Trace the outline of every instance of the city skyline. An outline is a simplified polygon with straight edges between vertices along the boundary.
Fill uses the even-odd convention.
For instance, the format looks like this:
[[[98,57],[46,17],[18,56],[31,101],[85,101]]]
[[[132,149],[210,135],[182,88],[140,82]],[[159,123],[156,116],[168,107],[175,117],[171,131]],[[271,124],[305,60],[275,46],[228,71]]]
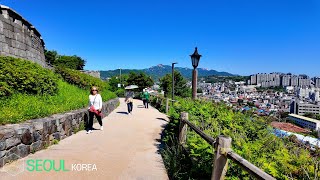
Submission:
[[[193,52],[195,46],[199,46],[199,53],[203,55],[198,68],[207,68],[246,76],[262,72],[278,72],[298,74],[307,74],[312,77],[320,76],[319,67],[320,47],[318,43],[320,39],[320,26],[317,22],[320,17],[320,5],[318,1],[312,0],[307,2],[299,0],[295,1],[284,0],[280,2],[273,0],[266,2],[258,2],[251,0],[243,2],[231,1],[227,2],[207,1],[201,1],[196,3],[192,1],[178,1],[172,2],[166,1],[156,2],[140,1],[142,2],[119,1],[115,2],[95,1],[88,3],[82,0],[76,3],[59,0],[40,2],[33,0],[28,1],[4,0],[0,2],[12,8],[21,14],[39,30],[49,50],[57,50],[60,54],[79,55],[88,61],[85,69],[96,70],[107,70],[120,68],[127,69],[143,69],[159,64],[170,64],[174,61],[179,62],[179,67],[192,67],[189,55]]]

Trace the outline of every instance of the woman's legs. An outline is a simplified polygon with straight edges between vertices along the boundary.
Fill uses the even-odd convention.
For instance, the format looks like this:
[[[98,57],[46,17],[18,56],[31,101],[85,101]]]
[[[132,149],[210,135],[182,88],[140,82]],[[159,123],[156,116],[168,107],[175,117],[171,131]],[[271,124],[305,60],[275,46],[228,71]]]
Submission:
[[[92,130],[93,130],[93,123],[94,113],[89,111],[89,120],[87,128],[87,131]]]
[[[146,100],[146,108],[148,108],[149,102],[149,100]]]
[[[127,103],[128,114],[129,112],[130,114],[131,110],[130,103]]]
[[[101,127],[102,125],[103,127],[102,121],[102,117],[97,115],[95,115]]]
[[[133,108],[133,103],[131,102],[129,103],[130,109],[130,114],[132,112]]]

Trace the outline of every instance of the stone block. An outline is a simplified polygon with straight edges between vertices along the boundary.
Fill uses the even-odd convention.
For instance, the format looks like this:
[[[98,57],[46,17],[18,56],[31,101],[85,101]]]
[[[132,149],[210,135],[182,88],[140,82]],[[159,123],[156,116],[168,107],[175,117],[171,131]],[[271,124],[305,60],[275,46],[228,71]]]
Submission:
[[[17,145],[21,143],[21,142],[20,138],[16,137],[12,137],[7,139],[6,138],[5,144],[6,142],[6,149],[8,149]]]
[[[17,152],[20,157],[26,157],[29,153],[30,155],[30,146],[28,145],[21,144],[17,146]]]
[[[31,131],[27,130],[25,132],[21,137],[21,142],[26,145],[30,145],[33,141],[33,137],[30,132]]]
[[[30,147],[30,152],[35,152],[40,150],[43,149],[43,145],[42,141],[38,141],[33,143],[32,143]]]
[[[49,137],[49,141],[53,141],[51,140],[55,139],[53,134],[50,134]]]
[[[33,133],[33,138],[35,143],[36,142],[42,140],[42,137],[40,133],[36,131]]]
[[[0,151],[0,158],[4,157],[6,155],[7,151],[5,149],[4,151]]]
[[[6,148],[6,141],[2,140],[0,142],[0,151],[7,149]]]
[[[54,138],[55,139],[60,141],[61,137],[60,133],[58,132],[52,134]]]
[[[40,122],[35,122],[34,125],[34,129],[39,131],[43,131],[44,126],[43,123],[44,122],[38,121]]]

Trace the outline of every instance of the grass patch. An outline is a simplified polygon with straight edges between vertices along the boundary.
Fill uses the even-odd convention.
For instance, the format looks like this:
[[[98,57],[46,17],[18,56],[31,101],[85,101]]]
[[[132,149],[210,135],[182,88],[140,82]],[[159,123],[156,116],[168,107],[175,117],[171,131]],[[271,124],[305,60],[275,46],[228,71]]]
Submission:
[[[31,119],[45,117],[53,114],[66,112],[72,110],[82,108],[88,105],[88,99],[89,91],[81,89],[73,85],[71,85],[59,79],[58,84],[58,93],[52,96],[50,95],[35,95],[23,94],[17,93],[8,98],[0,98],[0,124],[8,124],[19,123]],[[105,90],[100,92],[104,102],[117,96],[109,91]]]
[[[52,141],[53,146],[54,145],[55,145],[59,143],[59,140],[55,139]]]

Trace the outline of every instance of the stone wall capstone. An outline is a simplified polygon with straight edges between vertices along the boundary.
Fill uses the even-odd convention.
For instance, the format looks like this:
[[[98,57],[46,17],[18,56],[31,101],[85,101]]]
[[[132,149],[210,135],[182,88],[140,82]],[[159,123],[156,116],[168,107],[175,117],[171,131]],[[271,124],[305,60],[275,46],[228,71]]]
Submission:
[[[6,6],[0,5],[0,56],[10,56],[30,60],[39,64],[44,67],[48,66],[45,60],[44,49],[44,42],[40,34],[35,27],[26,20],[20,15],[13,10]]]
[[[74,134],[80,130],[80,126],[82,125],[86,126],[88,119],[88,111],[87,107],[82,109],[76,110],[66,113],[61,114],[57,114],[44,118],[29,120],[23,123],[19,124],[11,124],[0,126],[0,167],[2,167],[7,163],[11,161],[17,160],[17,156],[12,156],[13,153],[17,155],[22,158],[27,156],[29,154],[43,149],[55,143],[55,141],[59,141],[68,137]],[[109,115],[112,111],[116,109],[119,104],[119,100],[120,99],[116,98],[103,103],[102,111],[105,116]]]

